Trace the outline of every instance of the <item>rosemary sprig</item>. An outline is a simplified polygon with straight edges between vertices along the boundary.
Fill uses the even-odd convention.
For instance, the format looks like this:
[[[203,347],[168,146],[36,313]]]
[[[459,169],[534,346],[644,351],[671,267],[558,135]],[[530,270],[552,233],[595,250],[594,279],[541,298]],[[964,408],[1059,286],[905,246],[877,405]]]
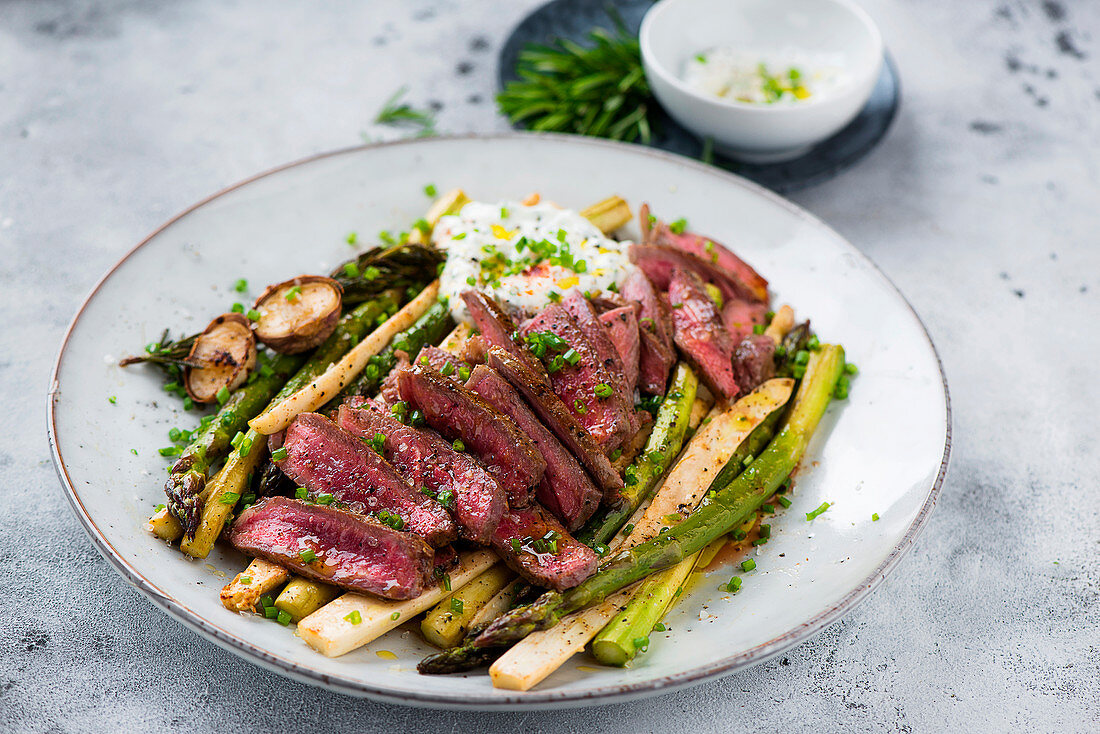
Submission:
[[[399,102],[407,91],[407,87],[402,87],[387,100],[373,121],[377,124],[416,128],[418,137],[430,136],[436,134],[434,113],[426,110],[419,110],[404,102]]]
[[[195,334],[173,341],[169,337],[169,332],[166,328],[159,341],[148,344],[145,349],[145,354],[125,358],[118,363],[123,366],[145,362],[157,364],[168,371],[170,375],[177,375],[179,367],[203,367],[203,363],[187,359],[192,347],[199,334]]]
[[[588,36],[593,45],[585,47],[566,39],[558,39],[551,45],[529,44],[520,54],[516,70],[519,80],[508,83],[497,98],[499,108],[514,124],[522,123],[533,130],[567,132],[627,141],[651,142],[656,110],[642,67],[638,40],[628,32],[620,17],[614,16],[615,31],[596,28]]]

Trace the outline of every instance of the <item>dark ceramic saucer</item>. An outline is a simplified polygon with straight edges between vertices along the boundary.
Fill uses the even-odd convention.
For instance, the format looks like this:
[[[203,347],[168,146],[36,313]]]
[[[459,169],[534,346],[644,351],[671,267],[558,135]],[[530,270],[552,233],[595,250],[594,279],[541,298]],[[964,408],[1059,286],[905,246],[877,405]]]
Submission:
[[[787,192],[811,186],[829,179],[861,158],[883,138],[896,113],[901,99],[897,70],[888,53],[885,57],[881,74],[866,106],[849,125],[802,156],[787,162],[768,164],[749,164],[715,155],[714,165],[745,177],[778,192]],[[653,4],[652,0],[606,0],[600,3],[589,0],[554,0],[533,11],[514,30],[503,46],[499,59],[499,83],[501,87],[516,78],[515,71],[519,53],[527,43],[548,43],[557,38],[565,38],[584,44],[589,31],[595,27],[614,28],[607,8],[615,7],[630,30],[636,33],[647,10]],[[650,145],[678,154],[698,158],[702,152],[702,144],[698,139],[663,113],[658,133]]]

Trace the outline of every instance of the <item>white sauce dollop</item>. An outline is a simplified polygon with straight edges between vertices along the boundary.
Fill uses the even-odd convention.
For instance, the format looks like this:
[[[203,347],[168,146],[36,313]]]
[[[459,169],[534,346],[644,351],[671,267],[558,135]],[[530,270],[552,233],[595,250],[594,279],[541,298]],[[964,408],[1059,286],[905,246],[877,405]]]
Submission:
[[[460,293],[474,287],[532,313],[549,303],[553,294],[562,295],[574,288],[594,293],[607,290],[621,282],[633,267],[628,256],[629,242],[610,239],[579,213],[542,202],[532,206],[507,201],[494,204],[473,201],[465,205],[459,214],[443,217],[434,228],[432,238],[435,245],[448,254],[441,276],[441,295],[448,297],[452,314],[457,321],[470,320]]]
[[[688,60],[685,66],[683,79],[686,84],[709,95],[731,101],[759,104],[776,104],[787,105],[816,99],[849,83],[851,78],[844,68],[842,56],[835,54],[813,54],[790,48],[768,54],[734,47],[721,47],[707,50]]]

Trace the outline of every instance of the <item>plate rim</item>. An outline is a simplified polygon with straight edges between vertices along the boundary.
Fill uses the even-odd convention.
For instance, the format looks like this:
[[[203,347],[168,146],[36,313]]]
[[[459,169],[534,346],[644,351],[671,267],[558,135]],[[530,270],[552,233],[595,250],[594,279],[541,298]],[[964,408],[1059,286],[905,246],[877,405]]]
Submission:
[[[53,464],[68,501],[95,548],[120,575],[158,607],[183,624],[228,651],[292,679],[321,686],[347,694],[400,705],[453,709],[510,710],[585,706],[631,700],[693,686],[767,660],[812,637],[854,609],[894,570],[927,524],[941,492],[950,459],[953,426],[950,395],[943,362],[923,320],[899,289],[868,256],[813,214],[776,193],[740,176],[686,157],[649,147],[568,134],[513,131],[487,134],[476,133],[407,139],[352,146],[310,155],[264,171],[230,185],[206,197],[167,220],[129,250],[99,278],[82,301],[64,333],[51,374],[47,396],[47,432]],[[583,691],[538,690],[491,695],[442,693],[429,691],[397,692],[344,676],[331,674],[272,653],[206,619],[181,604],[134,568],[113,546],[87,512],[70,477],[57,442],[55,412],[59,388],[59,373],[71,338],[88,305],[115,271],[137,252],[178,221],[223,196],[260,179],[319,160],[378,148],[506,139],[519,140],[549,140],[567,144],[603,147],[654,158],[724,180],[765,198],[801,220],[825,229],[888,285],[917,322],[934,357],[941,379],[945,409],[944,448],[938,472],[916,517],[882,563],[834,605],[787,632],[747,650],[684,671],[643,682],[608,685]]]

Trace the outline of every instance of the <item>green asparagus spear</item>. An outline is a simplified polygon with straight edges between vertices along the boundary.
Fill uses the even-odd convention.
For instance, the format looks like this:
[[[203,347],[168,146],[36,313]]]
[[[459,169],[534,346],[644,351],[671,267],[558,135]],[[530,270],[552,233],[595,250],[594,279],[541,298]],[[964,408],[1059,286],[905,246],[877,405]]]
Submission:
[[[168,509],[180,522],[188,536],[193,536],[199,522],[202,506],[200,495],[205,486],[207,470],[228,452],[231,440],[269,402],[276,392],[305,360],[305,355],[277,355],[258,375],[256,379],[236,390],[213,418],[200,427],[171,470],[165,488],[168,499]]]
[[[427,245],[411,243],[401,243],[390,247],[369,250],[342,264],[332,271],[331,276],[343,287],[343,302],[345,306],[366,301],[389,289],[395,288],[421,290],[426,281],[434,277],[439,266],[445,259],[444,253]]]
[[[361,304],[341,318],[332,334],[315,350],[310,358],[286,381],[276,395],[267,395],[267,408],[271,407],[298,390],[338,360],[369,331],[378,317],[397,306],[399,294],[388,291],[374,300]],[[206,544],[196,543],[196,533],[204,516],[211,515],[196,498],[193,523],[185,523],[186,537],[192,546],[207,549],[220,532],[228,513],[221,512],[219,517],[207,517],[206,534],[211,536]],[[250,472],[227,472],[227,476],[234,477],[232,485],[223,488],[223,497],[227,492],[240,497],[244,495]],[[187,476],[200,490],[206,483],[205,469],[192,468]],[[242,455],[239,450],[230,456],[228,463],[233,464],[256,459],[246,450]],[[249,447],[263,439],[254,431],[248,430],[243,440]],[[243,419],[237,430],[248,427],[246,422],[261,411],[255,409]],[[210,508],[211,512],[226,508]],[[305,360],[304,354],[298,364]],[[230,439],[226,437],[227,448]]]
[[[680,452],[688,429],[688,422],[697,396],[698,378],[687,364],[680,362],[676,367],[670,388],[658,411],[655,424],[644,449],[635,462],[625,470],[626,484],[621,493],[621,501],[595,517],[575,535],[576,539],[590,546],[609,543],[640,505],[651,496],[661,476]]]
[[[398,334],[386,348],[369,360],[362,373],[338,395],[329,404],[338,406],[347,396],[360,395],[369,396],[377,392],[384,378],[397,363],[396,351],[403,351],[412,359],[424,345],[438,343],[455,326],[446,303],[439,302],[434,304],[407,330]]]
[[[728,485],[718,490],[684,521],[652,540],[620,553],[588,580],[566,592],[547,592],[532,604],[515,609],[499,618],[472,642],[473,648],[513,645],[532,632],[552,627],[565,615],[597,603],[613,593],[657,571],[675,565],[744,521],[774,492],[797,466],[832,397],[833,390],[844,368],[844,350],[839,346],[823,345],[820,350],[811,354],[803,381],[783,427],[763,452]],[[471,652],[455,647],[453,665],[446,665],[447,659],[425,660],[421,669],[461,670],[458,666]],[[432,657],[447,656],[449,650]]]

